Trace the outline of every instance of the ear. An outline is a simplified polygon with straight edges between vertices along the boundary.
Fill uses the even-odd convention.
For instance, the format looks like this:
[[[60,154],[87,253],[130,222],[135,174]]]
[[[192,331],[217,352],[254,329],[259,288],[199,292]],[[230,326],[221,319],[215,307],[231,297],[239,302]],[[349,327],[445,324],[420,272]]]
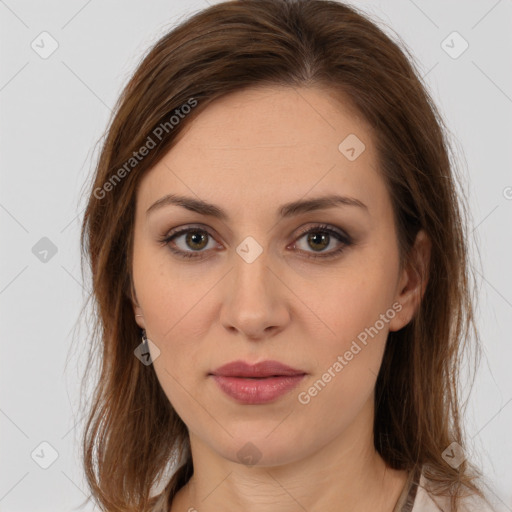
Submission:
[[[135,317],[135,320],[139,327],[146,329],[145,321],[142,309],[139,304],[137,298],[136,293],[131,276],[130,275],[129,284],[130,291],[129,298],[131,302]]]
[[[390,322],[390,331],[398,331],[411,321],[419,307],[425,291],[429,277],[429,269],[431,250],[431,240],[422,228],[416,236],[415,242],[409,254],[409,258],[400,276],[395,301],[400,303],[402,307]]]

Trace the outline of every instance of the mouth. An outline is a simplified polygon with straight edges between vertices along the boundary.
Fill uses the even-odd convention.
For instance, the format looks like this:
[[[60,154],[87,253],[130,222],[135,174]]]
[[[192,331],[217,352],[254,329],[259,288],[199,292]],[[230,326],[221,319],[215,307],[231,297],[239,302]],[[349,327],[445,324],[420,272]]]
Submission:
[[[307,373],[275,361],[264,361],[253,365],[240,361],[234,361],[208,374],[216,383],[221,391],[236,402],[242,404],[253,405],[269,403],[275,401],[296,387]]]

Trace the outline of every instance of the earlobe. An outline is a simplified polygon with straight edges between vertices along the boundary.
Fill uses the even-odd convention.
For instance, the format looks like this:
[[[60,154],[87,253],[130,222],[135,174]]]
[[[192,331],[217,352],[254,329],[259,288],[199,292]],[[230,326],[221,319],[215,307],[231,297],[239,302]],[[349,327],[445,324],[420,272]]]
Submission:
[[[133,285],[133,282],[130,278],[130,299],[134,313],[137,325],[143,329],[146,329],[142,308],[139,305],[135,289]]]
[[[409,254],[408,262],[401,275],[395,301],[399,302],[402,307],[398,314],[390,322],[390,331],[398,331],[410,322],[419,308],[429,279],[429,273],[431,249],[431,240],[423,229],[418,232],[414,245]]]
[[[138,326],[143,329],[146,329],[146,326],[142,310],[142,308],[138,305],[132,302],[135,318],[135,320]]]
[[[146,327],[143,315],[140,313],[136,313],[135,316],[136,324],[137,322],[138,326],[142,328],[142,329],[146,329]],[[140,310],[140,306],[135,309]]]

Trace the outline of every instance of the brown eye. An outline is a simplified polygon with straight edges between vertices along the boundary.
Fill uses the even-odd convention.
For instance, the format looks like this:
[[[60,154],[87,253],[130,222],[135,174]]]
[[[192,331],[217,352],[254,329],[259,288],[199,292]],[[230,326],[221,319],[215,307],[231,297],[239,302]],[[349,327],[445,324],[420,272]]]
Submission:
[[[317,258],[325,258],[334,257],[338,255],[347,247],[353,243],[350,237],[342,232],[335,229],[327,225],[318,225],[302,232],[295,243],[294,247],[305,253],[306,257]],[[330,247],[332,250],[325,250]]]
[[[329,245],[330,239],[330,235],[322,232],[322,233],[316,232],[318,233],[309,233],[307,237],[307,241],[311,248],[315,250],[315,251],[319,250],[320,251],[324,249]]]
[[[203,229],[190,227],[186,228],[180,229],[165,235],[159,242],[163,245],[168,245],[171,251],[181,257],[186,258],[190,258],[201,257],[207,253],[209,249],[213,248],[215,245],[213,236],[207,231]],[[211,242],[210,246],[207,245]]]
[[[187,246],[195,250],[200,250],[207,246],[209,234],[208,233],[201,231],[190,231],[186,233],[185,242]]]

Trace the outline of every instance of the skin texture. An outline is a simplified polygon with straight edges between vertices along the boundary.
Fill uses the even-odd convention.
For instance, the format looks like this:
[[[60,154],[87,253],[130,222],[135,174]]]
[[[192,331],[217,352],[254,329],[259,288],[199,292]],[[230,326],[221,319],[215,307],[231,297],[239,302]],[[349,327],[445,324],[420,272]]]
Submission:
[[[183,131],[173,149],[143,177],[137,192],[133,263],[134,313],[138,324],[161,352],[153,365],[163,390],[189,430],[195,475],[173,500],[172,511],[195,509],[200,512],[237,510],[254,511],[326,511],[373,510],[392,511],[408,474],[388,468],[373,446],[374,388],[389,331],[399,330],[411,320],[424,290],[410,266],[400,272],[397,239],[390,197],[379,171],[371,127],[355,111],[328,91],[318,88],[265,87],[236,92],[211,104]],[[261,405],[239,404],[222,392],[207,373],[226,363],[240,359],[252,363],[268,359],[277,360],[307,373],[300,386],[273,402]],[[299,402],[297,394],[308,390],[349,348],[358,335],[389,311],[396,302],[401,308],[380,330],[306,405]],[[282,219],[276,214],[281,204],[334,193],[352,197],[364,203],[368,209],[343,205]],[[220,220],[170,204],[147,215],[146,210],[162,196],[173,193],[207,201],[225,209],[230,219]],[[174,239],[174,246],[190,253],[199,245],[202,257],[182,259],[158,241],[174,228],[190,226],[208,230],[213,237],[187,245],[186,234]],[[324,224],[348,234],[354,242],[333,258],[307,257],[332,252],[344,244],[331,235],[325,243],[310,240],[298,230]],[[365,150],[352,162],[337,147],[351,133],[365,143]],[[235,250],[247,236],[252,236],[264,251],[250,264]],[[413,259],[426,273],[430,245],[423,231],[418,234]],[[243,465],[236,453],[249,442],[257,447],[260,458],[254,466]]]

